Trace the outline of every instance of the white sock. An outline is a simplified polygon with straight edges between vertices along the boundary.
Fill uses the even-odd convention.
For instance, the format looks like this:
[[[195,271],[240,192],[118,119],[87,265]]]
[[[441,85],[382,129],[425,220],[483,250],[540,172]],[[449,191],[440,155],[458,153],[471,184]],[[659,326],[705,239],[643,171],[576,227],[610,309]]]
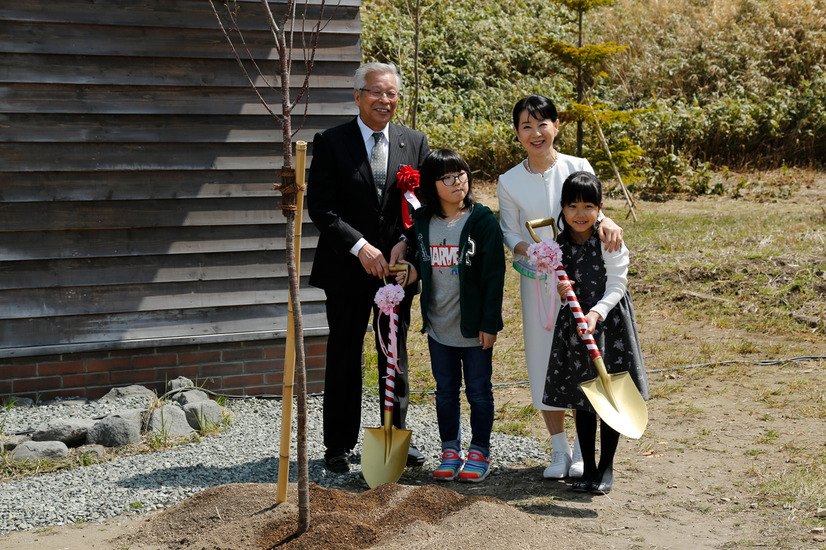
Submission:
[[[568,442],[566,433],[564,431],[559,433],[551,435],[552,448],[555,450],[563,450],[570,455],[570,446]]]

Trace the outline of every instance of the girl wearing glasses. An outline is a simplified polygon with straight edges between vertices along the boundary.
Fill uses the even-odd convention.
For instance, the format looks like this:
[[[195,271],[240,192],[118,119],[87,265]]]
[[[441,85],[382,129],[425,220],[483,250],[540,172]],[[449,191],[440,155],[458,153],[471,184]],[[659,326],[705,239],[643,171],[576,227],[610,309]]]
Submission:
[[[562,184],[571,173],[581,171],[594,172],[588,160],[560,153],[553,147],[559,127],[557,108],[549,98],[533,94],[516,103],[512,114],[516,137],[527,154],[526,158],[499,178],[497,189],[501,222],[505,243],[513,252],[513,266],[520,274],[520,285],[525,353],[533,404],[542,414],[552,442],[551,462],[542,475],[547,478],[581,477],[583,473],[582,455],[576,440],[573,452],[564,430],[565,409],[544,405],[543,400],[547,367],[552,348],[553,323],[557,315],[559,300],[555,300],[556,310],[540,314],[538,287],[543,294],[543,304],[552,303],[551,293],[557,291],[548,284],[537,287],[535,270],[526,257],[527,248],[533,241],[526,227],[526,221],[550,218],[557,219],[561,211],[560,202]],[[619,249],[622,243],[622,230],[608,218],[601,218],[598,232],[608,251],[612,252]],[[553,228],[546,227],[535,230],[540,238],[553,238]],[[546,325],[539,322],[540,316],[551,321]]]
[[[442,451],[441,464],[433,473],[435,480],[481,482],[490,473],[490,438],[494,417],[494,400],[492,390],[492,349],[498,331],[503,328],[502,309],[505,263],[501,228],[489,208],[476,202],[472,193],[472,176],[468,164],[455,152],[445,149],[431,151],[420,167],[420,188],[423,207],[417,211],[415,220],[416,250],[415,264],[422,282],[421,306],[423,326],[422,331],[427,333],[433,375],[436,382],[436,405]],[[471,438],[467,456],[462,449],[460,419],[460,392],[463,376],[470,409]]]

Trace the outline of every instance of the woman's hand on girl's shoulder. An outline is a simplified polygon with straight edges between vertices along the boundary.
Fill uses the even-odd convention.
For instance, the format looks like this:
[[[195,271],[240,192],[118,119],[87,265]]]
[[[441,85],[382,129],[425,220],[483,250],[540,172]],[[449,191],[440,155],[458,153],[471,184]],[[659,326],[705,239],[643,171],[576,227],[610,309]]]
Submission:
[[[606,251],[610,253],[620,249],[623,243],[623,229],[619,226],[611,219],[607,217],[605,217],[599,222],[598,233],[600,240],[606,245]]]

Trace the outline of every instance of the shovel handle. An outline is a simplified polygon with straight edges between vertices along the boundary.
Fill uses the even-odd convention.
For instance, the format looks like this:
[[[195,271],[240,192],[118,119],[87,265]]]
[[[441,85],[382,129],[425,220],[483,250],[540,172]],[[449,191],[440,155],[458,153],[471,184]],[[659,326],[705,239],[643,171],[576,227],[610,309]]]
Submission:
[[[534,228],[545,227],[550,226],[553,228],[554,236],[554,240],[556,240],[558,236],[558,232],[556,224],[554,218],[545,218],[541,219],[538,219],[527,221],[525,225],[535,242],[539,243],[541,239],[537,235],[534,230]]]
[[[389,270],[391,274],[395,274],[403,271],[405,274],[404,279],[401,285],[403,287],[407,285],[408,283],[410,271],[409,268],[409,264],[397,264],[393,266],[389,266]],[[388,282],[388,278],[386,276],[384,279],[385,284],[392,284],[392,282]]]
[[[583,330],[587,330],[588,326],[585,316],[572,287],[569,287],[566,297],[570,309],[576,321],[577,326]],[[601,354],[592,335],[590,334],[583,334],[583,338],[592,360],[601,359]],[[556,274],[560,281],[565,281],[571,283],[562,265],[558,264],[555,268]]]
[[[384,407],[385,414],[392,412],[395,392],[395,376],[397,367],[398,347],[398,317],[399,309],[397,305],[390,314],[389,331],[389,344],[387,349],[386,366],[385,386]]]

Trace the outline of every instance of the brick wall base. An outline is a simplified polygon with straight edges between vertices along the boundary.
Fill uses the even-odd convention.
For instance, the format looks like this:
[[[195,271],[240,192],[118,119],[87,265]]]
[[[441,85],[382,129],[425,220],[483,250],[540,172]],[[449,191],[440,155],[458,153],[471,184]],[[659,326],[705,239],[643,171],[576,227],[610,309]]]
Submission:
[[[218,393],[233,395],[257,395],[268,394],[281,395],[284,370],[285,341],[282,339],[200,345],[122,350],[0,359],[0,401],[7,396],[27,397],[43,402],[58,397],[83,397],[94,399],[101,397],[114,387],[138,384],[163,394],[166,382],[180,376],[188,377],[197,385]],[[307,381],[308,393],[321,393],[324,388],[324,370],[326,359],[326,336],[305,338]]]

